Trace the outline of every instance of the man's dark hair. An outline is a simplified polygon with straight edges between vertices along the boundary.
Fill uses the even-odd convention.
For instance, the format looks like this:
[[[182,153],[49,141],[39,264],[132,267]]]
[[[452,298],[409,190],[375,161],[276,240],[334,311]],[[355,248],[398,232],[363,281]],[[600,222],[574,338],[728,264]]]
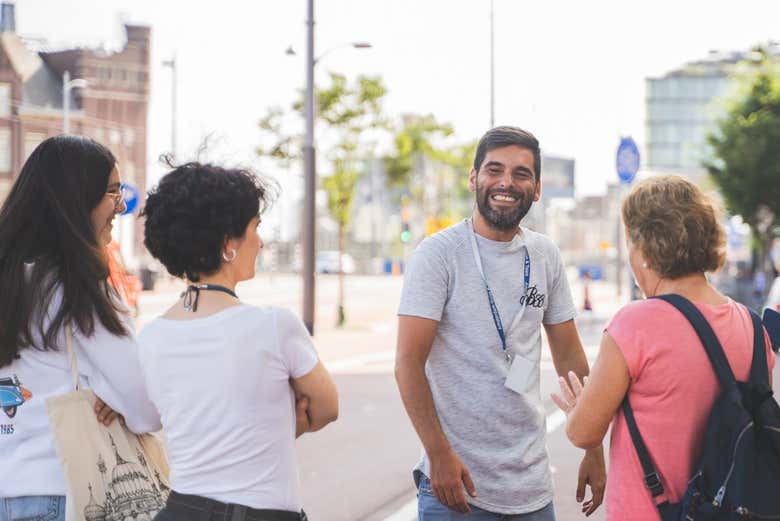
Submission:
[[[242,237],[251,219],[260,215],[271,202],[272,194],[269,184],[247,169],[229,169],[210,164],[191,162],[175,168],[161,179],[157,187],[150,191],[142,215],[145,219],[145,245],[149,252],[163,264],[171,275],[195,282],[202,276],[215,273],[221,265],[222,249],[228,239]]]
[[[100,246],[91,219],[91,212],[105,197],[110,175],[116,164],[115,156],[104,146],[88,138],[74,135],[61,135],[44,140],[37,146],[26,161],[0,211],[0,334],[0,367],[11,364],[23,348],[32,347],[43,350],[57,349],[62,328],[71,323],[87,338],[94,333],[95,317],[111,333],[121,336],[128,333],[118,314],[117,302],[106,281],[109,273],[105,248]],[[61,288],[62,299],[58,309],[48,309],[56,288]]]
[[[513,145],[528,149],[532,152],[534,159],[534,171],[536,182],[540,181],[541,171],[541,154],[538,139],[529,132],[517,127],[507,126],[500,126],[492,129],[483,135],[479,142],[475,156],[473,167],[478,172],[488,152],[495,149]]]

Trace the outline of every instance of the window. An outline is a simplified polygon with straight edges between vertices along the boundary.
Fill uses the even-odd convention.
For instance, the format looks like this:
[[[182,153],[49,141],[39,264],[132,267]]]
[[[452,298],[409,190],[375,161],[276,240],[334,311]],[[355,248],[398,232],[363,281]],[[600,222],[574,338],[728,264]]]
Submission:
[[[120,166],[122,179],[126,183],[131,184],[135,184],[136,180],[136,171],[134,163],[130,161],[126,161],[123,165]]]
[[[0,128],[0,173],[8,174],[11,170],[11,132],[9,128]]]
[[[35,132],[25,132],[24,137],[24,161],[28,158],[33,151],[46,137],[45,133]]]
[[[129,127],[128,127],[124,129],[124,144],[129,147],[133,146],[135,142],[135,133],[133,129]]]
[[[7,83],[0,83],[0,117],[9,117],[11,114],[11,84]]]

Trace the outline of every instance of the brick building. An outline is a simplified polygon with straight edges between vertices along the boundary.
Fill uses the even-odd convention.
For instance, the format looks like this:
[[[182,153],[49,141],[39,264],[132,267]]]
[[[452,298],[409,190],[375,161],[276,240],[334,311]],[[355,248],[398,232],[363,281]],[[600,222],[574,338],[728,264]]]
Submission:
[[[34,52],[15,31],[15,12],[13,3],[3,2],[0,12],[0,201],[4,198],[14,178],[33,149],[46,138],[63,132],[63,74],[68,71],[71,79],[86,79],[87,87],[71,89],[69,107],[70,132],[88,136],[108,146],[117,158],[124,181],[140,189],[142,198],[146,184],[147,119],[150,79],[150,27],[125,24],[126,43],[119,52],[79,48],[48,52]],[[142,224],[136,219],[131,240],[122,239],[123,251],[131,256],[142,250]]]

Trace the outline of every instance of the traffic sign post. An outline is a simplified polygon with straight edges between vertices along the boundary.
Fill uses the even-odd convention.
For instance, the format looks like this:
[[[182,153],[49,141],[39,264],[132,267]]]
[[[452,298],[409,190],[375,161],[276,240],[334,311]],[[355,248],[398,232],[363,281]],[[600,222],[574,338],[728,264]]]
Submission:
[[[622,186],[627,186],[632,183],[639,169],[640,163],[640,156],[638,148],[634,140],[629,136],[621,138],[617,151],[616,158],[616,168],[618,177]],[[622,295],[622,276],[624,263],[622,252],[623,247],[622,226],[620,216],[617,221],[616,240],[617,255],[616,258],[616,277],[617,295],[620,299]],[[629,267],[629,285],[633,284],[631,281],[631,273]],[[620,194],[623,195],[623,189]]]
[[[624,184],[629,184],[633,181],[640,166],[640,155],[637,145],[631,137],[623,137],[620,142],[617,152],[616,163],[616,167],[619,180]]]

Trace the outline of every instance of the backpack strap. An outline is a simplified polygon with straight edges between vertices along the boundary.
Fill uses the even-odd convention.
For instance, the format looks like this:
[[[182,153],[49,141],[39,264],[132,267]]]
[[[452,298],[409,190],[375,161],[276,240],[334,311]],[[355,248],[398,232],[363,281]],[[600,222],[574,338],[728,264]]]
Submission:
[[[702,343],[723,390],[737,387],[737,382],[723,349],[716,335],[707,321],[695,305],[683,296],[675,294],[668,294],[650,297],[663,300],[670,304],[683,314],[693,327]]]
[[[653,499],[660,495],[664,494],[664,489],[659,476],[654,466],[648,450],[640,433],[631,407],[629,401],[627,393],[621,405],[628,429],[638,456],[643,471],[645,484],[651,492]]]
[[[769,387],[768,368],[766,354],[766,344],[763,325],[758,315],[751,310],[748,310],[752,320],[754,332],[754,337],[753,356],[751,365],[750,382],[756,384],[763,384]]]
[[[736,380],[721,345],[712,329],[702,314],[688,299],[676,294],[667,294],[653,297],[667,302],[679,310],[691,324],[701,341],[716,374],[723,388],[736,387]],[[639,460],[643,470],[645,484],[650,491],[654,499],[664,493],[664,488],[639,430],[627,394],[621,405],[626,423]],[[758,356],[763,358],[763,367],[766,367],[765,352],[762,347],[761,354],[754,353],[753,368],[760,367],[761,360],[756,364]],[[758,339],[759,332],[755,332],[755,338]],[[761,342],[763,347],[763,333],[761,333]],[[656,505],[665,505],[667,501]],[[769,378],[765,373],[764,377]]]

